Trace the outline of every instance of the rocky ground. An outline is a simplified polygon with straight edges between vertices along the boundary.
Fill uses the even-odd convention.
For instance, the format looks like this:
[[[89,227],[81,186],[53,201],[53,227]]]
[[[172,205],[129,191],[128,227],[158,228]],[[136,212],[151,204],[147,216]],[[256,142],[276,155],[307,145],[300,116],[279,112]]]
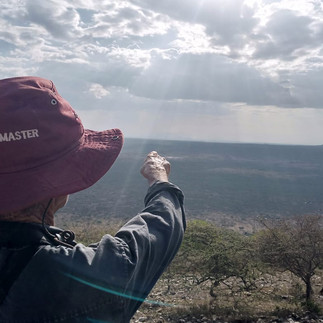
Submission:
[[[214,315],[206,315],[202,314],[198,315],[188,314],[184,314],[180,318],[178,314],[175,315],[163,313],[163,310],[159,309],[154,310],[140,309],[136,314],[131,321],[131,323],[149,322],[150,323],[163,323],[167,322],[178,323],[318,323],[323,322],[323,316],[308,313],[303,315],[292,314],[285,318],[281,318],[273,316],[269,317],[250,318],[238,319],[228,319]]]
[[[234,295],[223,295],[216,301],[209,296],[207,284],[203,286],[195,286],[186,281],[172,278],[171,280],[163,278],[159,281],[156,286],[150,294],[148,300],[159,303],[159,304],[144,303],[139,309],[131,321],[131,323],[147,322],[152,323],[163,323],[167,322],[180,323],[209,323],[213,322],[224,323],[293,323],[323,323],[323,315],[316,314],[300,310],[300,307],[295,305],[292,295],[277,296],[272,294],[270,298],[263,297],[267,290],[257,291],[254,296],[252,293],[244,293],[234,297]],[[322,311],[323,300],[323,296],[316,295],[316,302],[320,305]],[[234,299],[233,303],[224,309],[223,305],[226,300],[229,304]],[[276,290],[274,285],[271,289]],[[222,289],[223,293],[228,290]],[[222,310],[218,309],[222,306]]]

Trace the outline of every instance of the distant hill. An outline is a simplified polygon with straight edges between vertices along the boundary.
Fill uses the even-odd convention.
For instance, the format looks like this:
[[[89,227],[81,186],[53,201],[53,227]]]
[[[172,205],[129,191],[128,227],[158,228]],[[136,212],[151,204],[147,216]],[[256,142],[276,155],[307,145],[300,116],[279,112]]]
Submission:
[[[81,216],[130,218],[143,208],[143,199],[147,189],[146,180],[139,174],[139,170],[147,153],[154,150],[167,157],[172,165],[171,181],[181,187],[185,194],[187,215],[191,218],[206,218],[211,219],[219,216],[245,219],[249,217],[261,216],[272,217],[282,217],[301,214],[312,214],[323,213],[323,146],[298,146],[255,144],[231,144],[127,139],[124,147],[114,166],[99,182],[89,189],[72,195],[68,204],[60,213],[77,214]]]

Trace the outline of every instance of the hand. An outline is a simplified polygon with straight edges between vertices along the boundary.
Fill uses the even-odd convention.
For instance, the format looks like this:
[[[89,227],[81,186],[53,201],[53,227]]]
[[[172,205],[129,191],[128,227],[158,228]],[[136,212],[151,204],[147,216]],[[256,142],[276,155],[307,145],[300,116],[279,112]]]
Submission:
[[[148,154],[140,171],[143,176],[148,179],[148,182],[150,186],[157,181],[168,182],[168,178],[170,171],[170,163],[163,157],[159,156],[157,152],[153,151]]]

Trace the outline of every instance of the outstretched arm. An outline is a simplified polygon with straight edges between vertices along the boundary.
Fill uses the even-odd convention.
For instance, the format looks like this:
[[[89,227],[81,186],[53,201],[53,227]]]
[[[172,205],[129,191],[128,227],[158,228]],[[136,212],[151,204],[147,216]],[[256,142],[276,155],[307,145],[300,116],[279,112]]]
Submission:
[[[178,250],[182,241],[185,228],[185,217],[183,203],[184,198],[181,190],[176,186],[168,181],[170,166],[167,160],[152,151],[145,160],[140,172],[147,179],[150,186],[144,200],[145,208],[122,227],[114,237],[108,234],[103,236],[100,242],[93,244],[88,247],[78,244],[73,249],[65,250],[62,246],[60,254],[55,252],[56,264],[60,261],[64,267],[54,272],[72,273],[68,275],[60,275],[61,281],[72,277],[75,290],[74,298],[78,300],[77,305],[85,302],[86,306],[98,306],[98,300],[104,305],[101,310],[95,309],[88,317],[98,320],[109,320],[112,316],[115,321],[128,322],[142,302],[143,302]],[[116,316],[123,318],[118,321]],[[68,284],[72,284],[69,279]]]
[[[125,289],[125,293],[144,299],[148,294],[173,258],[177,252],[181,244],[185,228],[185,217],[183,205],[183,195],[180,189],[176,186],[168,182],[168,178],[170,171],[170,165],[168,161],[153,151],[147,157],[141,170],[142,175],[147,178],[150,186],[147,194],[145,198],[145,207],[143,211],[131,220],[117,233],[116,237],[121,239],[126,243],[125,248],[125,253],[127,256],[129,275],[129,281]],[[128,312],[133,314],[142,302],[128,300]]]

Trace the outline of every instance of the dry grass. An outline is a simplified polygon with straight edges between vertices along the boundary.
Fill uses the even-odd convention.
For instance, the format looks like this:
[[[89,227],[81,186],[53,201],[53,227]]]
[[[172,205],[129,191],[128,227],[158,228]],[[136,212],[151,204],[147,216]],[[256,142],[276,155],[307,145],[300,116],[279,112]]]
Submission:
[[[252,291],[247,292],[242,290],[240,284],[237,280],[231,279],[222,284],[216,289],[217,297],[215,298],[209,295],[210,286],[206,283],[199,285],[195,285],[194,282],[183,277],[173,277],[171,280],[164,275],[157,284],[150,294],[148,298],[157,301],[174,305],[175,306],[160,306],[143,304],[131,322],[138,322],[139,318],[147,317],[147,322],[157,323],[166,322],[179,322],[181,319],[186,321],[197,322],[203,320],[203,322],[224,321],[228,322],[233,321],[249,322],[256,321],[260,318],[266,321],[272,320],[276,318],[285,318],[291,315],[302,316],[307,311],[302,304],[305,291],[300,281],[293,275],[286,273],[277,273],[272,275],[266,274],[257,281],[258,288]],[[318,275],[314,276],[314,301],[320,308],[322,314],[323,308],[323,298],[319,294],[322,283],[322,270]]]

